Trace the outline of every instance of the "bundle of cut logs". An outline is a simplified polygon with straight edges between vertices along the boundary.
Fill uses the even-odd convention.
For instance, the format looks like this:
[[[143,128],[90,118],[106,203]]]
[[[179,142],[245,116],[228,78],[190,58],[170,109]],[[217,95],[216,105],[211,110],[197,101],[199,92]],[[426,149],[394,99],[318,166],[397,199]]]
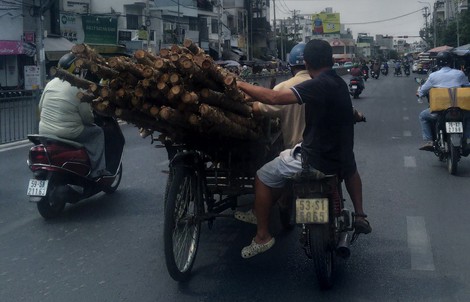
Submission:
[[[261,119],[252,116],[252,105],[247,101],[244,94],[236,86],[237,76],[216,64],[210,56],[190,40],[185,40],[183,45],[174,45],[169,49],[162,49],[158,56],[143,50],[136,50],[133,57],[119,56],[104,58],[86,44],[76,44],[71,50],[77,57],[75,63],[78,68],[85,69],[95,75],[99,82],[90,81],[75,76],[59,68],[51,68],[51,74],[69,82],[74,86],[81,88],[86,92],[80,92],[78,97],[84,102],[90,102],[95,110],[102,114],[115,117],[133,124],[140,128],[150,132],[157,131],[161,133],[161,138],[184,143],[185,139],[199,137],[214,139],[222,138],[246,140],[251,141],[260,139],[263,135]]]

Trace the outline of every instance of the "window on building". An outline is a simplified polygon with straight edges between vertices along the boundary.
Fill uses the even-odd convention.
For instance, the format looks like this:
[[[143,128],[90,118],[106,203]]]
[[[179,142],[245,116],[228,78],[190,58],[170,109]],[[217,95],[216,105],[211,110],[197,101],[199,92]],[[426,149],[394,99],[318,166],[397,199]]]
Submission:
[[[211,32],[214,33],[218,33],[219,31],[219,23],[217,19],[211,19]]]
[[[196,31],[198,30],[198,19],[196,18],[189,18],[189,30]]]
[[[137,15],[130,14],[126,14],[127,29],[132,29],[136,30],[140,28],[139,23],[139,16]]]

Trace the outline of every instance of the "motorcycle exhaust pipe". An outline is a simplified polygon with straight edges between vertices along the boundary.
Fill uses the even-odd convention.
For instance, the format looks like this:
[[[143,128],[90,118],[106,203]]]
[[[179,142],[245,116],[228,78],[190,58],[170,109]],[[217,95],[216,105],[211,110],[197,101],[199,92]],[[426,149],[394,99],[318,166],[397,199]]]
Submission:
[[[345,259],[349,258],[350,254],[351,254],[350,249],[350,245],[351,237],[349,233],[347,232],[342,232],[340,235],[338,243],[336,250],[337,255]]]

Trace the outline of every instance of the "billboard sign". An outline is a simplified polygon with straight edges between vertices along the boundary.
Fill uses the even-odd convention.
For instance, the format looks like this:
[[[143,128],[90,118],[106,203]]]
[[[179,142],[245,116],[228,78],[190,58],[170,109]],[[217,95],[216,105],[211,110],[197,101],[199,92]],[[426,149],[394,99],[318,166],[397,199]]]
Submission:
[[[82,16],[82,22],[85,35],[84,43],[97,44],[117,44],[117,18],[115,17],[86,16]]]
[[[336,34],[340,34],[340,13],[318,13],[313,15],[312,14],[313,28],[313,35]]]

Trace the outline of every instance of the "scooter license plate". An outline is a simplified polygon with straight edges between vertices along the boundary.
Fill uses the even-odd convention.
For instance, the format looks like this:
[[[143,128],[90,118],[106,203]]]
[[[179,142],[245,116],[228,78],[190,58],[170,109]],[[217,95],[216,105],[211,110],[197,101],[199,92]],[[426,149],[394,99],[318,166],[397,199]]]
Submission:
[[[462,122],[446,122],[446,132],[449,133],[463,133],[463,127]]]
[[[306,223],[323,224],[328,223],[329,218],[328,211],[328,198],[297,198],[296,201],[296,223]]]
[[[48,184],[48,180],[44,180],[30,179],[27,191],[27,195],[30,196],[46,196]]]
[[[357,89],[357,85],[352,85],[351,88],[353,89]]]

